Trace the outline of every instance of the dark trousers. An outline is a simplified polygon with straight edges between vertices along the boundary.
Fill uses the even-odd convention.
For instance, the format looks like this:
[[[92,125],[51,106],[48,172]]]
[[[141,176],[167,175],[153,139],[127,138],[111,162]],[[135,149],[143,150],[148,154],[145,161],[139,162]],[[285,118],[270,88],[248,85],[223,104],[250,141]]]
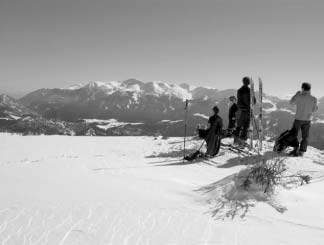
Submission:
[[[245,141],[248,137],[248,131],[250,124],[250,110],[243,110],[239,109],[236,114],[237,122],[237,126],[234,135],[239,138]]]
[[[292,128],[297,137],[300,130],[301,130],[302,134],[302,140],[300,144],[299,150],[302,152],[306,152],[307,151],[309,134],[310,129],[311,125],[311,121],[294,120],[293,128]]]
[[[236,124],[236,120],[230,119],[229,118],[228,129],[235,129]]]

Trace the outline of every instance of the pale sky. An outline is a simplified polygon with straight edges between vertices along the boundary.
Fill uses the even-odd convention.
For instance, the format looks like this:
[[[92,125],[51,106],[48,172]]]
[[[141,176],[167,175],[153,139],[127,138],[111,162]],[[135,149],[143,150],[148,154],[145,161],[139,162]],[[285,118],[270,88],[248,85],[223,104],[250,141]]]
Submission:
[[[293,93],[299,89],[301,82],[310,82],[313,86],[313,93],[318,96],[324,96],[324,0],[318,0],[91,0],[0,0],[0,91],[29,91],[41,88],[66,87],[72,84],[81,83],[97,80],[101,81],[122,80],[134,78],[144,81],[160,80],[169,82],[211,86],[221,89],[234,88],[241,86],[241,78],[246,75],[263,78],[266,94],[283,95]]]

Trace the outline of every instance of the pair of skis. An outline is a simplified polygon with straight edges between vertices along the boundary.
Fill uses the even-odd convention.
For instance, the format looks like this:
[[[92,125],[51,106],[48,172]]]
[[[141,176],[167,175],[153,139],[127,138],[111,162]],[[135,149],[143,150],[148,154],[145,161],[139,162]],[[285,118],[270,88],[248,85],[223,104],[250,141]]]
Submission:
[[[257,118],[255,116],[255,85],[253,80],[251,77],[250,94],[250,148],[254,150],[254,145],[253,141],[255,133],[256,134],[258,139],[258,152],[261,152],[263,149],[263,83],[261,78],[258,79],[259,85],[259,114]]]
[[[237,154],[242,155],[251,156],[254,154],[248,150],[240,148],[231,144],[227,144],[221,143],[221,147],[222,147]]]
[[[257,118],[255,116],[255,85],[253,80],[251,77],[250,100],[250,146],[251,150],[254,149],[254,144],[253,142],[254,136],[256,133],[258,140],[258,149],[257,149],[259,153],[262,152],[263,148],[263,136],[264,138],[263,131],[263,83],[261,78],[258,79],[259,85],[259,114]],[[188,110],[189,100],[186,100],[185,105],[185,115],[184,140],[183,155],[185,159],[186,153],[186,146],[187,128]]]

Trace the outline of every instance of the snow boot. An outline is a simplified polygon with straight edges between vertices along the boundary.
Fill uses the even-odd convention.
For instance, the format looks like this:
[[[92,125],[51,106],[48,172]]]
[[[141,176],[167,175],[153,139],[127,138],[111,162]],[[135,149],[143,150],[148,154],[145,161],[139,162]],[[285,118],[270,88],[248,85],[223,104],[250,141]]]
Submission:
[[[238,136],[234,136],[234,139],[233,144],[235,145],[239,145],[239,137]]]
[[[298,148],[294,148],[294,150],[293,150],[288,154],[291,156],[298,157],[302,157],[304,154],[305,153],[301,151],[300,152]]]
[[[202,153],[198,150],[193,153],[189,155],[184,157],[184,160],[188,161],[192,161],[199,157],[201,154]]]
[[[248,148],[250,146],[245,140],[241,139],[239,139],[238,143],[238,147],[242,149],[246,148],[247,147]]]

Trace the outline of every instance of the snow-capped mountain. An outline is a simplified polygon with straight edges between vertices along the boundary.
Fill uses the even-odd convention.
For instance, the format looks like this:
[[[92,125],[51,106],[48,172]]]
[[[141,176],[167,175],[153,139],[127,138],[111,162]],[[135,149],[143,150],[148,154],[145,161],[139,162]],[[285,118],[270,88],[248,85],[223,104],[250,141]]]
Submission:
[[[124,93],[130,93],[134,94],[134,97],[147,96],[145,95],[162,96],[167,96],[176,97],[180,98],[184,100],[193,98],[192,97],[191,93],[186,89],[178,85],[168,83],[160,81],[156,81],[145,83],[135,79],[129,79],[125,81],[117,81],[105,82],[97,81],[91,82],[85,85],[74,85],[69,87],[68,90],[77,90],[85,88],[91,91],[103,91],[106,95],[110,95],[117,92]]]
[[[236,94],[236,90],[232,89],[224,90],[219,90],[215,88],[192,86],[188,84],[174,84],[157,81],[145,83],[135,79],[129,79],[124,81],[101,82],[97,81],[84,84],[78,84],[62,89],[41,89],[28,94],[18,101],[14,101],[16,109],[22,107],[37,113],[48,120],[67,122],[71,125],[80,124],[76,134],[85,134],[91,129],[95,130],[90,134],[103,135],[151,135],[162,134],[168,136],[179,136],[183,135],[184,115],[184,100],[189,99],[188,120],[188,133],[194,136],[196,124],[207,124],[207,118],[212,114],[211,109],[216,103],[219,107],[221,116],[224,120],[225,129],[227,124],[228,97]],[[290,105],[288,100],[264,94],[264,126],[267,136],[274,137],[290,127],[294,118],[294,107]],[[312,131],[312,144],[320,148],[324,148],[324,140],[321,135],[324,130],[324,97],[319,102],[319,110],[314,116]],[[98,120],[114,120],[114,123],[106,127],[99,123]],[[90,123],[83,119],[93,119],[97,120]],[[259,105],[257,104],[255,113],[259,113]],[[258,91],[255,96],[258,98]]]
[[[236,90],[230,89],[221,91],[215,88],[201,87],[196,87],[185,84],[177,85],[164,82],[151,82],[145,83],[135,79],[131,79],[124,81],[100,82],[93,82],[83,85],[75,85],[66,89],[41,89],[27,95],[20,100],[22,104],[38,112],[42,115],[48,118],[57,118],[66,121],[75,121],[86,118],[105,119],[115,119],[125,121],[141,122],[146,121],[155,122],[163,120],[179,120],[183,119],[184,100],[190,99],[190,115],[189,120],[197,119],[197,114],[205,115],[203,118],[208,116],[212,107],[216,104],[220,107],[222,115],[227,122],[227,112],[228,108],[227,101],[228,97],[236,94]],[[280,112],[288,116],[294,114],[293,109],[289,104],[289,102],[272,96],[265,96],[264,103],[264,110],[267,115]]]
[[[41,89],[27,95],[20,100],[22,104],[38,112],[42,115],[48,118],[57,118],[67,121],[76,121],[80,119],[87,118],[107,119],[114,118],[124,121],[160,121],[165,119],[174,120],[178,120],[179,114],[183,114],[183,101],[187,99],[196,100],[192,104],[197,106],[197,101],[202,99],[204,108],[197,108],[202,112],[209,114],[210,109],[213,104],[215,99],[219,100],[225,98],[218,90],[213,90],[214,93],[205,94],[200,91],[204,88],[197,88],[190,90],[183,86],[161,82],[150,82],[146,83],[133,79],[128,80],[119,82],[91,82],[82,86],[74,86],[68,89]],[[204,106],[207,102],[208,107]]]

